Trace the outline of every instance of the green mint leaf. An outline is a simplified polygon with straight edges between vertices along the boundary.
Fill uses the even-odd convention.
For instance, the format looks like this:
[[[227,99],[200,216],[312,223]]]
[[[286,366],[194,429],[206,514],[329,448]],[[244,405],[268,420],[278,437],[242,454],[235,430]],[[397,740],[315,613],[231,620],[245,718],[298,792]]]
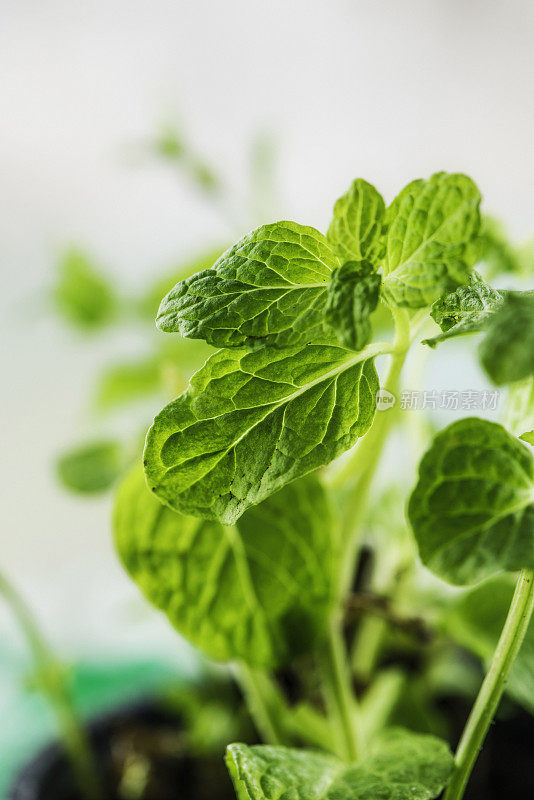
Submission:
[[[186,279],[201,270],[205,269],[206,265],[214,263],[226,248],[221,246],[216,248],[212,248],[194,258],[183,263],[167,274],[153,279],[136,300],[135,305],[137,314],[143,319],[153,324],[163,297],[168,294],[177,283]]]
[[[322,233],[312,228],[289,222],[279,222],[258,228],[244,237],[218,259],[214,266],[178,283],[162,301],[156,321],[159,328],[167,332],[179,332],[183,337],[200,338],[217,347],[228,347],[261,344],[288,346],[324,338],[323,313],[327,285],[333,270],[340,265]]]
[[[438,796],[448,781],[453,767],[453,759],[447,744],[434,736],[411,733],[402,729],[390,729],[378,735],[363,761],[348,765],[334,757],[314,751],[268,746],[248,746],[244,744],[232,744],[227,749],[226,760],[239,800],[277,800],[282,797],[300,800],[381,800],[431,800]]]
[[[376,265],[382,260],[385,252],[385,238],[384,234],[385,216],[385,204],[379,192],[370,184],[362,179],[357,179],[352,184],[348,191],[336,201],[332,220],[327,233],[327,239],[332,248],[342,262],[350,260],[362,261],[367,260]]]
[[[59,479],[64,486],[71,491],[83,494],[94,494],[104,491],[112,486],[119,477],[125,466],[125,455],[121,443],[113,440],[97,441],[82,445],[64,453],[58,458],[56,466]]]
[[[446,632],[463,647],[471,651],[488,666],[492,658],[505,622],[514,592],[516,579],[508,575],[499,575],[463,593],[452,602],[443,620]],[[531,621],[509,677],[506,689],[508,694],[531,713],[534,713],[534,624]]]
[[[425,181],[421,179],[414,181],[403,189],[388,209],[386,217],[388,231],[383,287],[386,297],[396,305],[414,308],[423,307],[434,302],[443,291],[450,290],[467,281],[473,261],[473,249],[472,244],[478,233],[480,222],[479,206],[480,196],[478,189],[471,179],[461,174],[451,174],[440,172]]]
[[[534,374],[534,294],[530,292],[508,292],[503,304],[493,318],[487,334],[481,343],[479,353],[482,364],[492,381],[497,385],[514,382]]]
[[[494,289],[483,281],[477,272],[473,272],[470,282],[437,300],[432,307],[431,312],[432,317],[442,330],[440,335],[424,340],[423,343],[433,348],[447,339],[484,330],[488,325],[495,311],[500,308],[504,299],[502,293]]]
[[[219,520],[231,524],[251,505],[258,503],[292,480],[328,463],[353,445],[369,428],[374,416],[378,380],[372,357],[381,351],[378,344],[356,354],[331,344],[311,344],[292,348],[231,349],[219,351],[192,377],[188,390],[159,413],[147,435],[144,458],[147,483],[160,499],[181,512]]]
[[[141,469],[135,469],[118,489],[114,515],[115,543],[126,569],[148,599],[164,612],[180,633],[209,657],[219,661],[242,660],[255,667],[277,668],[312,648],[327,630],[327,619],[334,602],[334,571],[337,548],[329,504],[324,490],[316,477],[310,475],[295,482],[246,512],[232,528],[216,522],[178,514],[158,501],[148,489]]]
[[[506,431],[501,425],[476,418],[466,418],[452,424],[438,434],[420,464],[418,482],[410,499],[408,513],[423,563],[440,577],[454,584],[475,583],[500,571],[534,568],[534,460],[529,449]]]
[[[381,276],[376,273],[371,263],[366,261],[359,262],[349,261],[333,273],[328,286],[325,310],[325,318],[327,323],[334,331],[343,345],[348,348],[355,350],[361,350],[369,341],[371,337],[371,327],[370,316],[378,304],[380,293]]]
[[[528,443],[529,444],[534,446],[534,430],[532,430],[522,434],[519,438],[520,439]]]
[[[68,251],[60,261],[57,283],[53,291],[53,299],[58,312],[72,325],[84,331],[92,331],[103,327],[112,322],[118,311],[118,301],[113,288],[106,278],[96,270],[90,260],[83,252],[74,249]]]

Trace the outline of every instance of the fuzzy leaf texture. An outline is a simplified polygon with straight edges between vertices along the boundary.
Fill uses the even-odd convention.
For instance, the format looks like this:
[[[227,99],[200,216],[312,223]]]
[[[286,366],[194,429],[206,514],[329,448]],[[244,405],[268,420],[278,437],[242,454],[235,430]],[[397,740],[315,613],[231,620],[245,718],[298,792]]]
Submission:
[[[216,352],[192,378],[186,392],[163,409],[156,417],[147,435],[144,460],[147,483],[159,498],[178,511],[232,524],[250,506],[260,502],[290,481],[327,464],[353,445],[369,428],[373,420],[378,379],[371,355],[376,355],[380,347],[371,345],[358,355],[334,345],[315,344],[290,348],[230,349]]]
[[[327,629],[327,616],[333,604],[334,567],[337,554],[334,526],[326,494],[317,478],[309,476],[293,483],[243,515],[234,527],[224,526],[217,522],[180,515],[158,501],[148,489],[141,469],[136,469],[125,480],[117,493],[114,516],[115,543],[124,566],[150,602],[162,610],[182,635],[215,661],[244,661],[255,667],[274,668],[311,649]]]
[[[96,494],[110,488],[119,477],[126,464],[125,453],[120,442],[113,440],[103,440],[80,445],[62,454],[57,461],[57,473],[61,482],[68,490],[81,494]]]
[[[492,381],[498,386],[524,379],[534,373],[534,294],[530,292],[511,292],[506,295],[505,302],[494,317],[479,350],[481,362]]]
[[[379,300],[380,292],[381,276],[375,272],[370,262],[358,262],[350,261],[334,271],[328,287],[325,311],[325,318],[327,323],[335,332],[339,340],[345,347],[355,350],[360,350],[368,343],[371,337],[371,328],[370,315],[375,310]]]
[[[454,423],[438,434],[420,464],[418,482],[410,499],[408,513],[423,563],[440,577],[454,584],[469,584],[478,582],[500,571],[514,571],[524,568],[534,568],[534,460],[528,447],[509,434],[501,425],[477,418],[466,418]]]
[[[414,308],[424,307],[433,303],[442,292],[466,283],[475,259],[473,243],[478,234],[480,223],[480,194],[472,180],[465,175],[440,172],[433,175],[427,180],[415,180],[403,189],[387,210],[387,246],[384,270],[383,290],[389,301],[399,306]]]
[[[448,609],[443,622],[447,633],[464,648],[473,652],[488,667],[493,656],[505,622],[515,589],[516,577],[509,575],[500,575],[486,581],[456,597]],[[507,682],[506,691],[516,701],[534,715],[534,623],[531,621]]]
[[[314,751],[267,746],[230,745],[227,750],[226,760],[239,800],[278,800],[285,797],[294,800],[403,800],[431,800],[439,795],[449,779],[453,765],[452,756],[446,743],[433,736],[411,733],[402,729],[390,729],[378,736],[364,759],[356,764],[346,764],[334,757]]]
[[[200,338],[217,347],[229,347],[261,344],[288,346],[324,338],[323,313],[327,285],[332,272],[340,264],[323,235],[315,229],[292,222],[278,222],[258,228],[245,236],[219,258],[211,269],[206,269],[178,283],[162,301],[157,318],[157,326],[165,332],[179,332],[183,337]]]
[[[333,218],[327,233],[327,240],[342,263],[351,260],[361,261],[366,260],[376,265],[382,260],[385,252],[385,205],[382,197],[374,187],[363,179],[356,179],[345,194],[337,200],[334,207]]]
[[[494,314],[500,307],[504,300],[502,293],[494,289],[482,280],[478,273],[474,272],[468,285],[463,286],[437,300],[432,307],[431,316],[443,331],[440,335],[424,340],[422,343],[434,348],[440,343],[448,339],[467,334],[481,331],[487,328]]]

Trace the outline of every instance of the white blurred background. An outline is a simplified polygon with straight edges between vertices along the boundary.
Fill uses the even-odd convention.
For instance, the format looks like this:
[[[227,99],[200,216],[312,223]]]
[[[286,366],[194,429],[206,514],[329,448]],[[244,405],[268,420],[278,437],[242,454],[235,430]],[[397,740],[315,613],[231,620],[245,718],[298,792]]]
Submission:
[[[165,121],[178,119],[199,151],[211,159],[240,197],[245,196],[248,152],[252,138],[260,131],[271,133],[279,146],[277,215],[326,229],[333,202],[357,175],[373,181],[388,200],[409,180],[442,169],[467,172],[480,184],[486,208],[502,218],[518,238],[534,233],[534,4],[528,0],[255,0],[91,0],[0,0],[0,206],[2,437],[0,563],[25,592],[55,644],[74,657],[95,653],[178,653],[177,640],[164,621],[144,605],[116,562],[110,539],[109,500],[74,499],[58,487],[51,465],[57,451],[95,429],[86,401],[95,369],[111,355],[106,337],[87,343],[56,322],[47,310],[47,294],[58,252],[71,242],[86,247],[103,267],[134,288],[187,256],[245,232],[228,229],[218,214],[169,167],[137,156],[138,149]],[[137,342],[114,342],[116,350],[135,349]],[[0,614],[0,632],[14,633]],[[451,375],[457,369],[451,348]]]

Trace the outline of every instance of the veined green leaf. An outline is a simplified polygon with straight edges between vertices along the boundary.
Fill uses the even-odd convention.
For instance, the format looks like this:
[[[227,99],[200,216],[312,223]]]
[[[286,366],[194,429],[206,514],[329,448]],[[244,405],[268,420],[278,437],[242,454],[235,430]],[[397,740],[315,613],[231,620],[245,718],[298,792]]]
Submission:
[[[95,269],[92,263],[86,254],[76,249],[71,249],[65,253],[59,264],[59,271],[57,283],[54,289],[54,299],[57,309],[68,322],[82,330],[89,331],[103,327],[111,322],[117,313],[118,301],[111,283]]]
[[[484,282],[477,272],[473,272],[470,282],[437,300],[432,307],[431,316],[442,329],[442,334],[428,339],[421,342],[432,347],[450,338],[484,330],[488,325],[494,314],[502,304],[504,299],[503,294]]]
[[[496,385],[514,382],[534,374],[534,294],[530,292],[508,292],[503,304],[494,317],[479,350],[481,362],[489,376]]]
[[[437,575],[454,584],[475,583],[500,571],[534,567],[534,460],[528,447],[509,434],[501,425],[476,418],[466,418],[454,423],[438,434],[420,464],[418,482],[410,499],[408,513],[423,563]]]
[[[148,489],[141,469],[136,469],[124,481],[117,494],[114,518],[115,543],[126,569],[150,601],[166,613],[173,625],[192,643],[213,659],[220,661],[242,660],[255,667],[276,667],[313,648],[327,629],[327,618],[334,601],[334,576],[337,546],[329,504],[324,489],[314,475],[300,479],[249,510],[231,527],[215,522],[178,514],[158,501]]]
[[[356,354],[331,344],[314,344],[282,349],[272,348],[222,350],[213,355],[192,378],[188,390],[159,413],[147,435],[144,460],[148,486],[165,502],[179,511],[232,524],[250,505],[258,503],[292,480],[328,463],[353,445],[370,427],[374,414],[378,380],[372,357],[385,350],[379,342]]]
[[[258,228],[244,237],[218,259],[211,269],[204,270],[177,284],[163,300],[157,318],[157,326],[165,332],[178,332],[184,337],[201,338],[218,347],[264,344],[288,346],[324,338],[323,309],[326,298],[326,288],[332,271],[340,265],[322,233],[312,228],[289,222],[279,222]]]
[[[84,444],[62,454],[57,461],[57,470],[58,476],[65,487],[69,490],[83,494],[94,494],[110,488],[120,475],[125,466],[125,455],[121,443],[114,440],[103,440]]]
[[[217,260],[225,248],[220,246],[214,247],[179,265],[171,272],[166,275],[158,277],[149,284],[136,302],[137,313],[152,324],[157,314],[162,299],[177,283],[186,279],[192,275],[212,264]]]
[[[463,593],[451,603],[443,621],[447,633],[463,647],[475,653],[486,665],[490,663],[502,631],[513,596],[516,579],[510,575],[498,575]],[[506,689],[509,695],[534,715],[534,624],[530,623],[508,680]]]
[[[352,184],[348,191],[336,201],[332,221],[328,229],[327,238],[330,245],[342,262],[352,260],[360,261],[367,260],[376,266],[383,258],[385,251],[385,205],[382,197],[374,187],[363,179],[357,179]]]
[[[343,345],[354,350],[360,350],[368,343],[371,337],[371,327],[370,316],[379,302],[381,276],[376,273],[371,263],[366,261],[360,262],[349,261],[333,273],[328,286],[325,310],[325,318],[328,324],[335,332]]]
[[[226,760],[239,800],[278,800],[285,797],[294,800],[405,800],[431,800],[438,796],[448,781],[453,767],[453,759],[447,744],[434,736],[415,734],[398,728],[387,730],[377,737],[365,758],[358,763],[347,764],[334,757],[315,751],[266,746],[248,746],[244,744],[231,744],[227,750]]]
[[[420,179],[408,184],[399,194],[387,211],[387,247],[384,271],[383,290],[390,301],[396,305],[417,308],[431,304],[444,290],[451,290],[467,281],[473,261],[472,243],[478,233],[480,222],[480,194],[472,180],[465,175],[440,172],[433,175],[427,181]]]

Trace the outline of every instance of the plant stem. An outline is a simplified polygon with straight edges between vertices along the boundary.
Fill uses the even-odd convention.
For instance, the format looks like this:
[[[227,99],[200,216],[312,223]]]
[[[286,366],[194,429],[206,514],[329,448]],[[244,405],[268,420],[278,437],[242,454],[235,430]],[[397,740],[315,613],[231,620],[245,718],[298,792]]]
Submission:
[[[54,713],[63,744],[82,794],[91,800],[96,800],[102,796],[98,780],[96,767],[88,740],[75,712],[62,674],[62,670],[41,633],[33,616],[22,598],[4,575],[0,572],[0,594],[10,608],[25,638],[33,659],[38,686],[46,697]]]
[[[241,662],[238,667],[238,679],[242,687],[250,714],[263,741],[268,744],[275,745],[285,744],[285,737],[281,729],[280,720],[273,711],[272,705],[267,698],[271,694],[268,677],[262,672],[252,668]]]
[[[331,714],[334,719],[333,730],[338,732],[339,736],[338,750],[339,756],[348,762],[354,762],[361,754],[361,738],[357,732],[359,728],[357,715],[358,711],[355,698],[352,689],[348,662],[342,638],[339,619],[335,618],[331,622],[329,634],[322,657],[323,684],[327,702]]]
[[[355,558],[359,543],[359,531],[368,493],[381,457],[387,437],[396,418],[398,406],[378,412],[372,428],[362,440],[353,454],[332,478],[331,486],[345,489],[347,493],[343,525],[343,536],[342,571],[340,585],[340,600],[343,601],[351,586]],[[393,310],[396,330],[388,372],[381,388],[390,393],[398,400],[400,375],[411,342],[409,319],[407,312],[403,310]]]
[[[522,644],[534,607],[534,571],[523,570],[520,574],[506,620],[490,666],[469,717],[456,752],[454,773],[445,793],[444,800],[461,800],[474,765],[505,688],[512,666]]]

